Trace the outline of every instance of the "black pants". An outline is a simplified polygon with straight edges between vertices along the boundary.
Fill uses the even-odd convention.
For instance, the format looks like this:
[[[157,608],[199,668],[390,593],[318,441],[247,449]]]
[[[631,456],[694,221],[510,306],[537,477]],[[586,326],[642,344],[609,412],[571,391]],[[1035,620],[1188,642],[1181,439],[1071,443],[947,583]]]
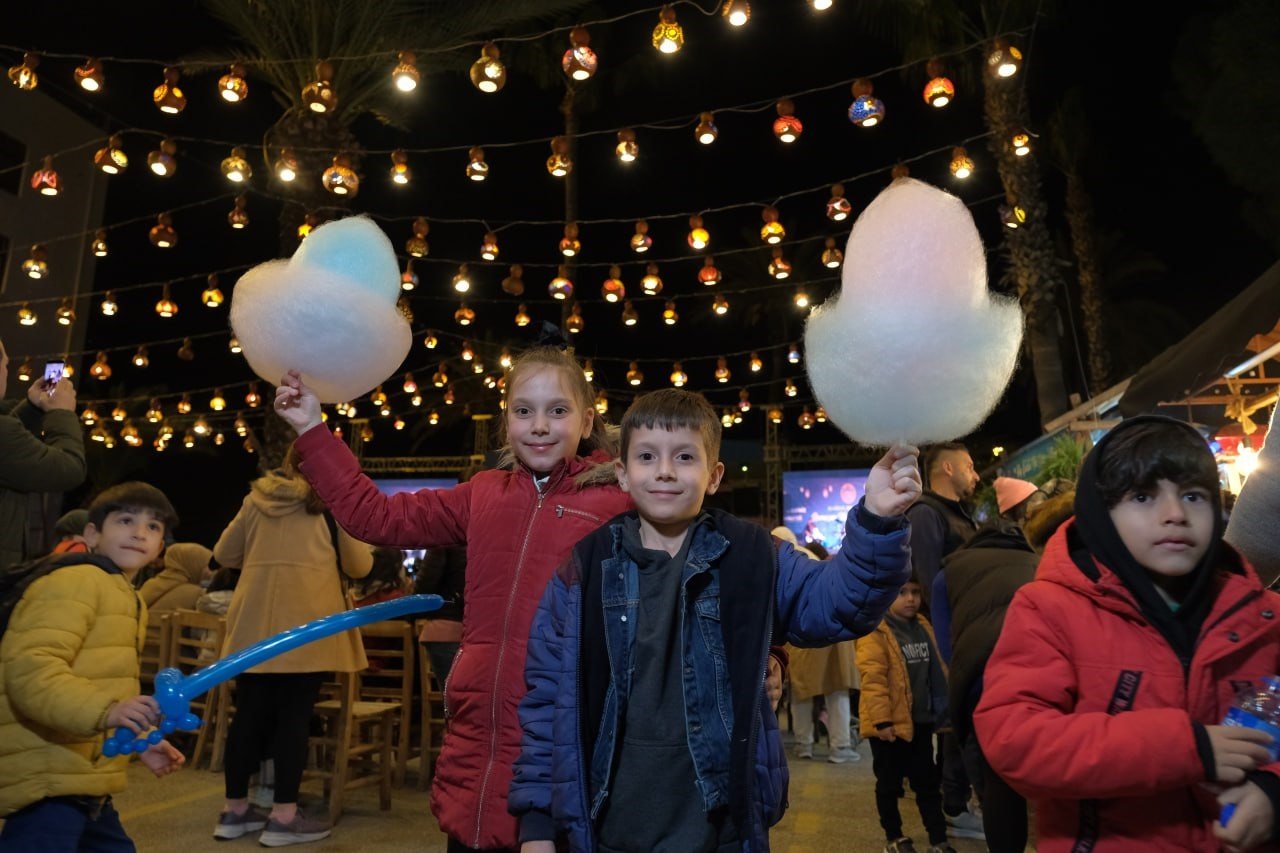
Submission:
[[[1021,853],[1025,850],[1028,839],[1028,822],[1027,801],[990,768],[983,755],[976,735],[970,734],[962,745],[965,763],[982,805],[984,830],[989,853]]]
[[[947,839],[945,818],[943,814],[938,771],[934,760],[932,740],[933,726],[917,723],[914,727],[914,735],[912,741],[898,740],[888,742],[875,738],[870,738],[873,760],[873,769],[876,780],[875,797],[880,823],[890,841],[903,837],[902,822],[898,802],[904,777],[908,780],[915,795],[916,802],[931,845],[943,845]]]
[[[275,776],[274,801],[279,804],[296,803],[306,761],[311,716],[327,673],[282,673],[278,674],[243,674],[236,678],[236,711],[228,732],[225,759],[225,794],[228,799],[247,798],[249,778],[258,771],[261,760],[274,759]]]
[[[971,791],[970,781],[965,765],[959,741],[953,733],[938,734],[939,767],[944,811],[947,815],[956,816],[967,810]]]

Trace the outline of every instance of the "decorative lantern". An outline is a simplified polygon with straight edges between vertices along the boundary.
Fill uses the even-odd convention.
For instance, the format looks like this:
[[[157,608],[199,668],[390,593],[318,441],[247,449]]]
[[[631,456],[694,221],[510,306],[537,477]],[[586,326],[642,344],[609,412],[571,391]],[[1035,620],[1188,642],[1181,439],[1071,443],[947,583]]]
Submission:
[[[571,307],[570,314],[565,320],[565,328],[572,334],[579,334],[585,327],[585,320],[581,312],[580,306],[575,302]]]
[[[705,111],[700,114],[700,119],[695,131],[695,136],[698,142],[704,145],[711,145],[718,137],[718,130],[714,122],[714,114],[709,111]]]
[[[29,257],[22,264],[22,270],[31,278],[37,280],[45,278],[49,272],[47,260],[48,256],[46,248],[40,243],[32,246]]]
[[[668,5],[661,9],[659,23],[655,26],[652,36],[652,44],[662,53],[671,54],[679,51],[684,43],[684,36],[682,28],[677,20],[675,12],[672,6]]]
[[[637,158],[638,154],[638,146],[636,139],[635,131],[629,128],[618,131],[618,142],[615,148],[615,152],[617,157],[621,162],[626,163],[634,162]]]
[[[75,312],[69,300],[64,297],[60,302],[55,312],[55,316],[58,324],[66,326],[70,326],[75,322],[76,316]]]
[[[825,242],[825,248],[822,254],[821,259],[824,266],[831,269],[839,268],[843,262],[844,258],[842,251],[837,247],[835,239],[828,237]]]
[[[855,99],[849,108],[848,113],[849,120],[860,127],[869,128],[878,124],[884,119],[885,109],[883,102],[873,96],[873,86],[869,80],[862,78],[852,83],[852,92]]]
[[[322,182],[326,190],[336,195],[355,197],[359,188],[359,177],[352,168],[349,156],[345,154],[338,154],[333,159],[332,165],[322,174]]]
[[[759,373],[763,368],[763,363],[758,353],[754,351],[750,353],[749,360],[749,368],[752,373]]]
[[[644,377],[643,373],[640,369],[636,361],[631,361],[626,376],[628,383],[633,386],[638,386],[642,384]]]
[[[186,97],[178,85],[180,74],[179,69],[172,67],[166,67],[163,72],[164,82],[153,91],[153,101],[162,113],[174,115],[179,113],[186,107]]]
[[[160,213],[157,218],[157,224],[150,229],[149,234],[150,242],[158,248],[166,249],[171,248],[176,244],[178,237],[172,223],[172,217],[167,213]]]
[[[91,251],[95,257],[106,257],[108,254],[107,234],[105,229],[98,229],[95,233],[91,246]]]
[[[398,62],[392,73],[392,79],[395,86],[401,92],[410,92],[416,89],[420,79],[420,75],[416,65],[416,55],[410,51],[403,51],[398,54]]]
[[[531,318],[524,304],[519,304],[515,319],[515,323],[519,328],[527,327],[531,322]]]
[[[673,365],[672,371],[669,378],[673,386],[679,388],[683,387],[688,381],[688,374],[683,370],[681,362],[677,361]]]
[[[245,68],[243,64],[234,63],[229,66],[229,71],[219,79],[217,86],[220,96],[229,103],[238,103],[247,98],[248,90],[248,84],[245,78]]]
[[[455,291],[459,293],[465,293],[469,291],[471,287],[468,268],[467,264],[463,263],[459,267],[458,273],[452,278],[452,286]]]
[[[525,287],[522,279],[523,271],[522,265],[518,264],[510,265],[508,277],[504,278],[501,284],[502,290],[509,295],[518,296],[523,295]]]
[[[728,367],[726,358],[722,356],[717,358],[717,365],[715,371],[715,377],[718,382],[722,384],[727,383],[731,377],[731,373]]]
[[[844,195],[845,190],[842,184],[836,183],[831,186],[831,196],[827,203],[826,214],[829,219],[836,222],[844,221],[852,212],[852,205]]]
[[[480,255],[484,261],[493,261],[497,259],[500,253],[497,237],[494,232],[486,232],[480,248]]]
[[[998,38],[993,41],[992,47],[987,56],[987,63],[989,71],[998,78],[1008,78],[1014,76],[1020,68],[1023,56],[1020,50],[1002,38]]]
[[[557,300],[565,300],[573,294],[574,285],[568,276],[568,268],[564,265],[559,265],[557,276],[553,278],[548,287],[548,291],[551,297]]]
[[[773,124],[774,135],[783,143],[790,144],[797,140],[803,131],[803,126],[800,120],[794,116],[794,104],[790,99],[784,98],[777,103],[776,108],[778,115]]]
[[[564,73],[574,80],[580,82],[589,79],[595,74],[598,67],[598,57],[590,46],[590,36],[585,27],[577,26],[570,31],[570,49],[565,52],[562,59],[562,66]]]
[[[1010,146],[1014,154],[1019,157],[1025,156],[1030,153],[1031,147],[1031,138],[1029,133],[1025,129],[1018,128],[1011,134],[1010,141]]]
[[[230,155],[221,162],[221,173],[229,180],[234,183],[241,183],[248,180],[252,175],[252,169],[245,157],[244,149],[240,147],[234,147]]]
[[[554,177],[564,177],[572,171],[573,163],[569,156],[569,143],[566,136],[556,136],[551,140],[550,145],[552,152],[546,162],[547,171]]]
[[[429,252],[429,245],[426,239],[429,232],[429,222],[422,216],[416,218],[412,224],[412,236],[406,241],[405,250],[409,255],[415,258],[425,257]]]
[[[333,66],[324,60],[316,64],[315,74],[316,79],[306,85],[302,90],[301,97],[304,104],[310,111],[318,113],[326,113],[336,109],[338,99],[332,83],[333,73]]]
[[[645,220],[638,220],[635,225],[635,232],[630,240],[630,247],[635,253],[640,254],[647,252],[652,245],[652,238],[648,236],[649,226]]]
[[[626,299],[623,304],[622,321],[625,326],[635,326],[638,322],[638,315],[631,301]]]
[[[952,81],[944,75],[944,69],[941,62],[932,58],[926,65],[926,72],[930,78],[923,90],[923,97],[926,103],[935,108],[941,108],[947,106],[954,98],[956,89]]]
[[[668,299],[665,303],[662,315],[663,320],[666,325],[673,326],[678,323],[679,317],[675,304],[673,300]]]
[[[33,326],[37,324],[38,320],[38,316],[34,310],[30,308],[29,303],[23,302],[16,313],[18,324],[25,326]]]
[[[139,369],[146,369],[149,365],[149,354],[146,345],[140,345],[132,359],[132,364]]]
[[[483,149],[478,146],[473,146],[469,152],[469,162],[465,172],[467,176],[471,181],[481,182],[485,180],[488,174],[489,167],[485,159],[485,155]]]
[[[118,134],[113,134],[109,139],[107,145],[96,152],[94,158],[94,165],[106,174],[113,175],[123,172],[128,167],[128,158],[122,147],[122,137]]]
[[[482,49],[480,58],[473,63],[470,70],[470,78],[474,86],[480,91],[486,93],[495,93],[501,90],[505,84],[507,74],[505,66],[500,59],[500,50],[494,42],[487,42]]]
[[[24,54],[22,62],[18,65],[10,67],[8,71],[8,77],[13,85],[22,90],[27,91],[35,89],[38,84],[38,76],[35,69],[39,66],[40,57],[36,54],[28,52]]]
[[[706,256],[704,259],[704,264],[698,273],[698,278],[701,283],[707,286],[713,286],[719,283],[722,279],[721,271],[716,266],[712,256]]]
[[[155,307],[156,313],[162,318],[168,319],[174,317],[179,311],[178,305],[170,299],[170,284],[166,282],[163,286],[162,291],[162,298],[157,303]]]
[[[573,257],[579,253],[581,249],[581,244],[578,238],[579,234],[579,230],[576,223],[567,223],[564,229],[564,236],[560,241],[558,245],[558,249],[564,257]]]
[[[83,65],[76,68],[74,72],[74,79],[81,88],[88,92],[97,92],[101,90],[104,83],[104,76],[100,62],[95,58],[88,58]]]
[[[105,316],[115,316],[118,312],[118,305],[114,298],[113,291],[108,290],[104,295],[102,302],[100,304],[100,311]]]
[[[700,251],[706,248],[709,243],[710,237],[709,233],[703,224],[703,218],[699,215],[694,215],[689,218],[690,230],[687,239],[688,245],[696,251]]]
[[[464,303],[455,311],[454,318],[456,323],[462,326],[469,326],[475,321],[475,312]]]
[[[229,225],[234,229],[239,230],[246,228],[249,223],[249,216],[247,212],[247,195],[242,194],[237,196],[234,202],[233,210],[229,212],[227,217]]]
[[[792,265],[784,258],[781,247],[774,247],[772,254],[772,259],[768,265],[768,269],[769,275],[778,280],[783,280],[789,277],[792,271]]]
[[[398,185],[407,185],[411,179],[411,170],[407,161],[407,153],[400,149],[398,149],[392,152],[390,156],[392,163],[389,173],[392,182]]]
[[[170,177],[176,172],[176,143],[168,137],[160,142],[159,147],[148,154],[147,162],[150,169],[154,174],[160,177]]]
[[[663,288],[663,282],[659,275],[658,267],[656,263],[649,263],[646,267],[646,275],[642,278],[641,283],[642,291],[647,295],[656,295],[661,293]]]
[[[601,293],[606,302],[617,303],[625,298],[626,291],[625,286],[621,278],[621,273],[620,268],[616,265],[610,266],[609,276],[602,285]]]
[[[965,148],[960,146],[953,148],[952,157],[949,166],[951,174],[956,178],[961,180],[966,179],[972,175],[975,167],[973,160],[968,156]]]
[[[299,168],[298,160],[292,148],[286,147],[282,150],[275,169],[276,175],[282,182],[291,182],[296,179]]]
[[[775,245],[781,242],[786,236],[786,230],[779,221],[779,213],[775,206],[769,205],[763,209],[761,216],[764,223],[760,232],[761,238],[766,244]]]
[[[46,155],[43,159],[41,168],[33,172],[30,184],[32,189],[46,196],[56,196],[60,191],[61,186],[58,173],[53,166],[53,159],[51,155]]]

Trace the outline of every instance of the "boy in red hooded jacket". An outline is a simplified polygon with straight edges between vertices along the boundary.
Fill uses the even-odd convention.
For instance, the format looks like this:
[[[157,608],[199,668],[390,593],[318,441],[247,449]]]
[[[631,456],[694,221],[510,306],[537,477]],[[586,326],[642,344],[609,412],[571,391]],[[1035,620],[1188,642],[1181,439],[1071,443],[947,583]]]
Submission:
[[[1034,580],[1017,593],[984,676],[984,691],[973,722],[991,768],[1037,805],[1039,853],[1247,849],[1275,839],[1280,802],[1280,764],[1270,763],[1265,733],[1219,725],[1240,689],[1280,671],[1280,597],[1264,589],[1250,566],[1221,539],[1224,527],[1215,461],[1203,438],[1190,425],[1165,418],[1141,416],[1118,425],[1086,456],[1078,485],[1074,518],[1050,540]],[[1215,819],[1226,802],[1237,806],[1226,828]]]

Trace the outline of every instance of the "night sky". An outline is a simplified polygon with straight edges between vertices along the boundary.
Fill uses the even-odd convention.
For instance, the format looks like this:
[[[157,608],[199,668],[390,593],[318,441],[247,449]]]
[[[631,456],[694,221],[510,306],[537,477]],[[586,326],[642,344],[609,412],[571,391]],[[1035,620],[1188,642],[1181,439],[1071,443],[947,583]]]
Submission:
[[[922,62],[894,72],[904,55],[847,0],[818,16],[801,0],[753,3],[752,20],[740,30],[687,4],[677,7],[687,44],[676,56],[660,56],[648,43],[656,12],[589,29],[601,65],[578,121],[583,132],[636,126],[641,157],[624,168],[613,155],[613,133],[578,141],[579,220],[618,220],[581,226],[584,250],[573,273],[587,326],[574,345],[593,362],[616,419],[632,394],[624,379],[629,360],[639,358],[647,389],[664,387],[675,358],[717,407],[729,406],[747,385],[755,408],[725,439],[759,441],[765,402],[786,402],[785,441],[831,443],[843,440],[830,425],[802,432],[795,419],[810,400],[801,365],[786,364],[786,344],[801,339],[803,316],[790,302],[797,282],[818,302],[837,284],[818,259],[826,236],[843,248],[852,220],[834,224],[823,216],[829,184],[842,179],[856,214],[886,185],[894,162],[968,201],[989,249],[992,287],[1004,288],[997,206],[1003,194],[984,138],[968,143],[976,174],[963,184],[948,175],[950,148],[984,133],[978,84],[959,68],[979,56],[973,49],[950,63],[958,99],[943,111],[929,108],[919,95],[927,78]],[[1202,25],[1164,5],[1159,16],[1118,20],[1113,4],[1086,2],[1047,7],[1034,32],[1014,37],[1026,50],[1032,133],[1045,134],[1052,112],[1072,88],[1081,90],[1090,147],[1084,168],[1110,277],[1106,298],[1118,379],[1128,375],[1249,284],[1275,257],[1241,190],[1231,184],[1191,128],[1174,66],[1179,42]],[[352,130],[367,151],[464,146],[452,152],[409,154],[415,180],[407,189],[390,185],[387,153],[366,154],[352,211],[372,213],[401,253],[415,215],[430,220],[430,256],[414,262],[421,284],[410,296],[416,338],[406,365],[424,387],[442,357],[462,376],[456,352],[465,333],[493,371],[501,346],[527,347],[542,319],[559,321],[559,305],[546,297],[565,217],[563,184],[545,173],[546,141],[506,148],[496,145],[562,133],[559,71],[547,89],[519,69],[557,57],[569,44],[566,32],[532,43],[502,45],[510,76],[502,93],[482,96],[459,70],[432,73],[430,57],[420,57],[423,84],[408,97],[407,131],[386,127],[367,115]],[[162,181],[144,163],[160,137],[126,134],[131,169],[110,181],[104,225],[192,204],[173,215],[181,243],[168,253],[148,245],[148,221],[111,230],[111,255],[96,264],[95,291],[172,280],[179,317],[163,321],[153,312],[159,286],[119,295],[120,315],[108,319],[91,310],[86,350],[130,346],[111,355],[115,372],[106,389],[81,387],[80,399],[175,393],[225,384],[232,414],[252,377],[242,358],[227,352],[227,311],[233,283],[245,267],[281,254],[281,202],[288,194],[253,150],[248,229],[234,233],[225,222],[235,193],[217,171],[232,142],[255,146],[281,111],[264,82],[251,76],[248,102],[227,106],[213,92],[219,71],[183,77],[189,104],[179,117],[163,116],[149,100],[162,66],[106,61],[106,91],[90,97],[71,83],[72,59],[44,59],[40,88],[108,131],[139,128],[212,141],[179,141],[177,175]],[[195,3],[171,2],[165,15],[139,16],[121,27],[111,6],[87,5],[74,17],[48,3],[7,10],[0,29],[5,66],[18,62],[21,50],[163,60],[226,55],[231,36]],[[167,489],[186,518],[184,536],[210,542],[235,510],[258,460],[243,452],[225,417],[226,445],[165,451],[93,448],[95,480],[141,475]],[[458,403],[448,408],[428,386],[421,411],[410,408],[398,374],[386,387],[409,426],[399,434],[363,400],[377,430],[367,455],[451,455],[471,450],[464,403],[495,411],[497,398],[472,378],[456,383]],[[980,464],[994,444],[1015,447],[1039,434],[1030,372],[1024,364],[995,414],[971,441]],[[635,299],[641,322],[627,329],[598,293],[610,263],[619,262],[631,297],[649,260],[659,261],[665,289],[678,300],[679,325],[661,324],[662,299]],[[695,280],[703,255],[685,246],[688,214],[740,203],[739,209],[704,215],[731,312],[721,319],[710,311],[713,292]],[[796,274],[781,286],[766,275],[759,205],[808,188],[778,204]],[[855,128],[844,115],[852,97],[846,80],[866,75],[887,107],[886,122],[874,129]],[[1062,210],[1063,180],[1042,134],[1036,150],[1063,259],[1072,258]],[[451,319],[458,300],[448,285],[460,261],[471,266],[476,325],[463,331]],[[797,143],[784,147],[770,133],[775,99],[791,94],[805,130]],[[1068,386],[1086,391],[1072,340],[1083,340],[1073,292],[1063,307]],[[528,25],[526,33],[618,15],[637,6],[615,1]],[[192,335],[196,360],[178,361],[176,344],[150,346],[151,367],[139,372],[126,361],[134,345]],[[482,264],[477,251],[486,228],[517,220],[549,223],[501,229],[499,263]],[[733,381],[716,385],[714,356],[755,349],[766,362],[761,375],[750,375],[745,354],[729,358]],[[485,145],[492,177],[480,185],[465,179],[466,145]],[[206,274],[218,269],[228,302],[214,311],[199,304]],[[626,249],[635,219],[648,217],[655,247],[644,257]],[[715,110],[719,139],[710,147],[695,143],[693,126],[701,110]],[[526,294],[520,301],[499,289],[510,263],[523,263]],[[512,322],[518,301],[526,302],[536,323],[521,331]],[[427,326],[441,331],[441,347],[429,353],[420,342]],[[781,393],[787,377],[801,388],[794,400]],[[192,396],[196,412],[207,411],[208,392]],[[444,417],[437,428],[423,423],[431,407]],[[471,46],[457,53],[467,65],[480,51]],[[143,422],[144,400],[130,407],[135,422]]]

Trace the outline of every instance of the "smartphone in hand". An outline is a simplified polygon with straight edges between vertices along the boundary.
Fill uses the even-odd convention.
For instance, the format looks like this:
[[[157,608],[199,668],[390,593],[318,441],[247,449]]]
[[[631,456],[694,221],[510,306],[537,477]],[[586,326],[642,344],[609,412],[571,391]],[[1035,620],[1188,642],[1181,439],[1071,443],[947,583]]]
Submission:
[[[65,365],[64,361],[50,361],[45,363],[43,377],[43,382],[44,390],[51,396],[64,375]]]

